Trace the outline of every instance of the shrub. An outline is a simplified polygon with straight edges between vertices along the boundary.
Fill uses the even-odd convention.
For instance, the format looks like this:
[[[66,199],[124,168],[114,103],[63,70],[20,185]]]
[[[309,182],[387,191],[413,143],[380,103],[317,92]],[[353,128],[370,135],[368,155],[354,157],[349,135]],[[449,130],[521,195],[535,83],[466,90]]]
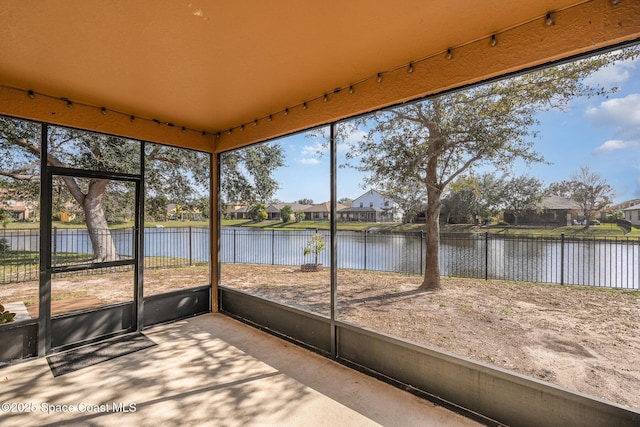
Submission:
[[[8,239],[2,238],[0,240],[0,253],[4,254],[6,252],[10,250],[10,245],[7,240]]]
[[[4,209],[0,209],[0,223],[2,226],[2,228],[6,229],[8,225],[12,220],[12,216],[11,216],[10,212]]]
[[[252,220],[256,222],[260,222],[266,220],[268,217],[264,204],[260,203],[257,203],[252,206],[251,207],[248,212],[248,215]]]
[[[303,253],[305,257],[310,254],[314,255],[315,264],[318,265],[318,256],[326,247],[326,243],[323,235],[319,233],[315,233],[308,241],[305,247]]]
[[[12,313],[6,310],[4,306],[0,304],[0,324],[7,323],[11,323],[13,322],[16,315],[15,313]]]
[[[281,218],[283,223],[286,223],[290,221],[292,216],[292,210],[291,206],[287,205],[286,205],[280,210]]]

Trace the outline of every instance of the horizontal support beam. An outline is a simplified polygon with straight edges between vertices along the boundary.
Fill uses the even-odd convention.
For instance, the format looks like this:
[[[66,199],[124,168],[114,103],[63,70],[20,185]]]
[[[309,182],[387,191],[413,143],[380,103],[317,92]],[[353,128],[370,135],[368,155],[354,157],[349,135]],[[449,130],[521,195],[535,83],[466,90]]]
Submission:
[[[412,63],[412,73],[408,72],[408,66],[384,73],[380,77],[373,75],[352,86],[352,92],[349,86],[327,93],[326,100],[321,93],[318,98],[287,109],[272,115],[271,120],[265,119],[238,125],[230,132],[222,129],[215,143],[215,152],[221,152],[326,124],[332,122],[445,91],[597,50],[640,39],[640,2],[623,0],[616,5],[610,0],[593,0],[551,14],[555,25],[547,25],[544,17],[496,33],[496,42],[492,44],[490,37],[472,42],[451,50],[451,60],[445,51]]]
[[[175,146],[206,152],[212,152],[214,139],[213,135],[191,130],[182,131],[182,128],[141,118],[136,118],[132,120],[130,115],[111,111],[104,111],[100,108],[72,102],[69,104],[63,100],[43,95],[35,94],[29,96],[29,91],[0,86],[0,115],[7,115],[13,117],[109,134],[123,137]]]

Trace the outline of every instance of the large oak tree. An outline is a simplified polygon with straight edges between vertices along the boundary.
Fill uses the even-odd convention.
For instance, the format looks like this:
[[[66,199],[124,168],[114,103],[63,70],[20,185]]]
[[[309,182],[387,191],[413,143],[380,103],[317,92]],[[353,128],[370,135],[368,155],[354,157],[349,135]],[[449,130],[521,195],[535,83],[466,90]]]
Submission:
[[[491,165],[500,169],[508,169],[517,158],[527,163],[544,161],[535,150],[533,143],[538,113],[550,109],[566,107],[572,99],[605,94],[614,90],[590,84],[586,78],[602,68],[618,60],[636,57],[638,52],[635,48],[606,54],[489,83],[433,97],[425,101],[405,105],[359,120],[359,127],[370,130],[366,136],[353,143],[347,155],[357,168],[368,173],[365,183],[388,192],[400,194],[410,188],[425,190],[426,243],[425,272],[421,289],[437,289],[441,287],[439,261],[439,219],[442,206],[441,198],[448,185],[460,175],[479,165]]]

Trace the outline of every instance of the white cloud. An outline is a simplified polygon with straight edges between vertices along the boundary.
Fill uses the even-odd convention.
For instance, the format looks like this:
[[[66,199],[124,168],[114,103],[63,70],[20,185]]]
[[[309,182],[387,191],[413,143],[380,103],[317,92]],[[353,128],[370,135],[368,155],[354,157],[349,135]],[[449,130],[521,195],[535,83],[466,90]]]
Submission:
[[[310,145],[304,145],[300,151],[301,158],[298,161],[298,162],[305,165],[315,165],[320,164],[322,158],[327,151],[325,145],[320,142],[315,142]]]
[[[628,131],[637,132],[637,127],[640,126],[640,94],[630,94],[623,98],[617,98],[608,100],[601,103],[599,107],[595,107],[589,108],[586,112],[587,119],[598,125],[614,127],[618,130],[628,132]]]
[[[349,151],[363,139],[366,137],[367,133],[366,131],[357,129],[351,132],[347,136],[346,140],[342,141],[338,141],[336,148],[338,153],[345,153]]]
[[[620,61],[599,70],[587,78],[585,82],[590,85],[600,85],[606,87],[616,86],[629,80],[632,70],[636,68],[638,61],[636,58],[636,60]]]
[[[320,161],[316,158],[303,158],[299,160],[300,163],[310,165],[315,165],[320,163]]]
[[[314,157],[321,158],[329,155],[329,148],[328,139],[316,138],[320,140],[313,141],[312,144],[306,145],[300,150],[300,154],[305,157]],[[362,130],[356,130],[349,133],[345,141],[341,141],[339,140],[336,147],[338,153],[344,153],[350,150],[352,146],[362,140],[367,134],[367,132]]]
[[[627,141],[623,140],[608,140],[601,145],[594,149],[594,154],[600,154],[617,150],[634,149],[640,148],[640,141],[635,141],[631,140]]]
[[[315,165],[320,164],[323,159],[329,159],[329,145],[327,140],[321,138],[315,139],[315,138],[310,141],[311,143],[303,146],[300,148],[299,155],[300,157],[297,161],[302,164],[309,165]],[[366,136],[368,132],[361,130],[356,130],[349,133],[345,141],[338,141],[336,148],[338,154],[343,154],[351,150],[355,144],[356,144]]]
[[[612,128],[614,132],[615,138],[608,140],[593,150],[593,154],[600,154],[623,150],[636,149],[640,149],[640,94],[634,93],[621,98],[617,98],[611,99],[601,102],[599,106],[590,108],[586,112],[586,118],[593,124],[598,126]]]
[[[328,147],[323,144],[319,142],[315,142],[314,144],[304,146],[301,150],[301,154],[304,156],[314,156],[318,157],[328,152]]]
[[[355,130],[349,134],[345,142],[345,143],[349,144],[353,144],[358,142],[365,138],[367,134],[368,133],[363,130]]]

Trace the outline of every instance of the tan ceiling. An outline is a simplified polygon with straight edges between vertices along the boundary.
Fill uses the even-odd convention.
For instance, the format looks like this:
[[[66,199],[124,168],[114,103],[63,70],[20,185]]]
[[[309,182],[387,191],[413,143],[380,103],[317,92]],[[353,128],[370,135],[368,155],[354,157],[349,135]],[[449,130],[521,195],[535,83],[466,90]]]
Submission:
[[[0,0],[0,85],[19,88],[138,116],[211,132],[225,130],[315,98],[337,87],[343,87],[376,74],[544,16],[549,11],[560,10],[583,1],[575,0],[457,0],[333,0],[311,1],[289,0],[250,1],[230,0]]]

